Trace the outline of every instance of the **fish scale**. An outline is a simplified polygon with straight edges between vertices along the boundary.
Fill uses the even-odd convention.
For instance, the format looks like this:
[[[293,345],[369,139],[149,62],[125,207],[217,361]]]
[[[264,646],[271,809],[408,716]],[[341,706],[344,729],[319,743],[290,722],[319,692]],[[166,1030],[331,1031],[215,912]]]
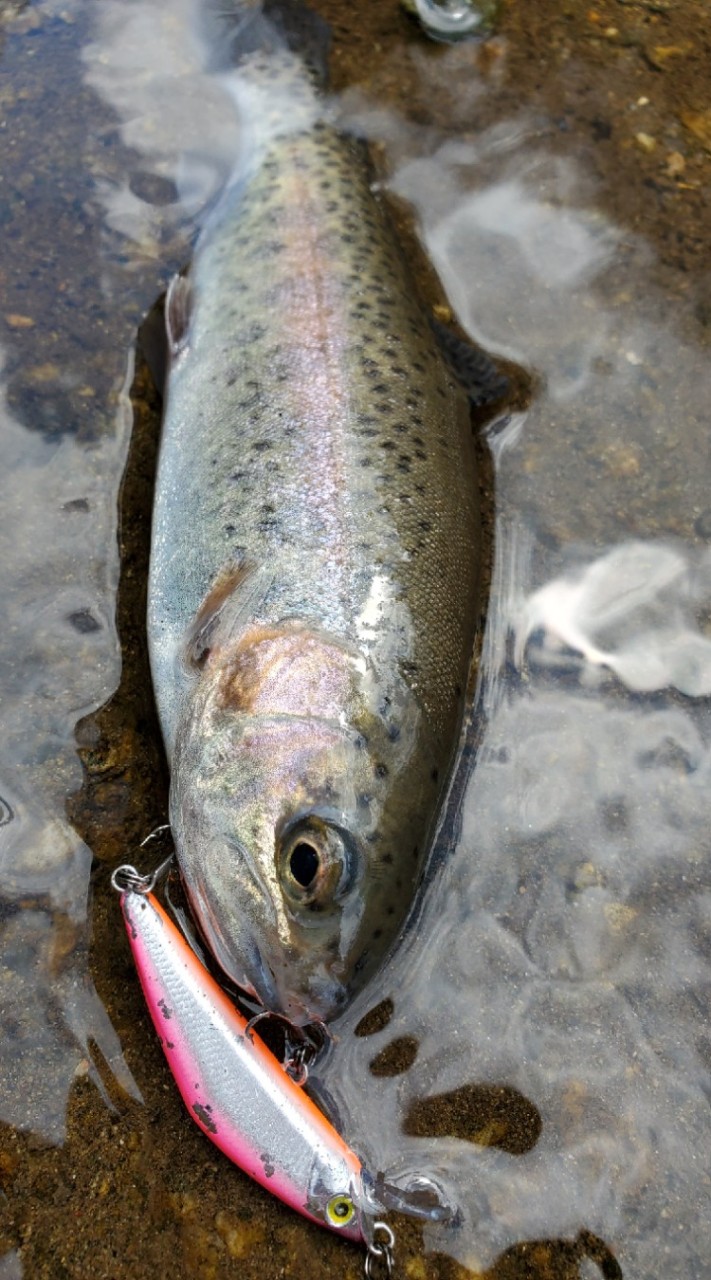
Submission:
[[[172,770],[171,815],[181,869],[205,937],[228,974],[298,1021],[333,1015],[373,969],[397,935],[413,896],[457,738],[477,613],[480,535],[474,451],[467,401],[431,333],[380,201],[374,196],[364,149],[323,120],[307,71],[297,57],[284,55],[238,68],[241,102],[269,86],[268,124],[202,235],[189,274],[189,317],[173,319],[179,338],[170,370],[157,480],[149,595],[149,634],[155,689]],[[306,848],[318,862],[319,889],[297,881]],[[189,636],[210,636],[191,667]],[[292,829],[302,833],[288,862],[282,851]]]

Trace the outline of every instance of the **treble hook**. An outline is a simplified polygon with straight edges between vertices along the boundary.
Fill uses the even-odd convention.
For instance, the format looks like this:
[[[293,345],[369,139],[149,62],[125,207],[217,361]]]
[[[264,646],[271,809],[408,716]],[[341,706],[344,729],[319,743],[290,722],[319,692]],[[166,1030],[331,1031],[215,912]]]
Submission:
[[[285,1045],[289,1052],[282,1065],[289,1076],[298,1086],[303,1086],[308,1078],[308,1057],[314,1055],[316,1051],[314,1046],[307,1036],[300,1032],[301,1041],[292,1048],[290,1044],[290,1036],[297,1030],[287,1017],[272,1010],[264,1009],[255,1014],[247,1023],[246,1034],[251,1037],[253,1030],[260,1021],[266,1019],[272,1019],[282,1023],[285,1029]]]
[[[167,870],[174,858],[174,851],[152,872],[142,875],[133,865],[123,864],[113,871],[110,882],[113,889],[120,893],[130,890],[142,894],[151,893],[157,882]],[[170,829],[170,824],[164,824],[154,829],[140,844],[138,848],[142,848],[163,832]]]

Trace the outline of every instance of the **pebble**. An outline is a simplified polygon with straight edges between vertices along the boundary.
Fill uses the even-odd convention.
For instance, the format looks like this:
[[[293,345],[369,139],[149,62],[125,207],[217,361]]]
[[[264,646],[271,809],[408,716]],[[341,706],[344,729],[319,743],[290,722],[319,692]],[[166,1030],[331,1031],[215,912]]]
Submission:
[[[237,1259],[248,1257],[257,1253],[264,1241],[264,1229],[258,1222],[243,1222],[237,1221],[224,1211],[218,1211],[215,1220],[215,1227],[225,1246],[230,1257]]]
[[[622,932],[635,919],[638,914],[637,910],[621,902],[615,901],[604,904],[603,911],[609,927],[612,932]]]
[[[657,143],[655,138],[644,132],[639,132],[635,135],[635,139],[640,148],[648,153],[650,153],[655,150]]]
[[[666,172],[669,176],[674,177],[679,175],[685,171],[686,162],[684,157],[679,151],[673,151],[667,156],[666,167]]]
[[[711,151],[711,107],[699,112],[683,111],[680,116],[682,122],[692,135],[700,141],[707,150]]]
[[[5,322],[10,328],[19,330],[34,327],[35,321],[31,317],[16,313],[10,313],[5,315]]]

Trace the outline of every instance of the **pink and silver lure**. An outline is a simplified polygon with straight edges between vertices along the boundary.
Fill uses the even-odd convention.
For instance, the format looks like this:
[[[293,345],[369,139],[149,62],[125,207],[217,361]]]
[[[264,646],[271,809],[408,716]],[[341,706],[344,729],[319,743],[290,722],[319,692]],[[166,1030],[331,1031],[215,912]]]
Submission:
[[[290,1077],[261,1040],[250,1032],[248,1024],[199,960],[150,891],[153,881],[140,877],[133,868],[122,867],[113,880],[121,892],[121,906],[137,971],[152,1019],[177,1086],[193,1119],[219,1149],[246,1173],[305,1216],[373,1249],[373,1203],[367,1194],[363,1164],[301,1088]]]

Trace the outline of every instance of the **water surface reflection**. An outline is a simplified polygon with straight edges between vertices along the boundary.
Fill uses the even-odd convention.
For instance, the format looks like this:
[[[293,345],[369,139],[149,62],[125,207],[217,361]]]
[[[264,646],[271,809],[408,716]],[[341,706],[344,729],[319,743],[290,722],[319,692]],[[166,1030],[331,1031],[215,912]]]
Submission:
[[[428,1242],[478,1271],[515,1242],[591,1231],[612,1245],[625,1275],[651,1276],[696,1274],[708,1252],[709,1049],[707,1045],[710,859],[708,841],[711,562],[692,529],[706,499],[708,373],[699,352],[658,319],[659,305],[644,279],[648,250],[613,227],[583,199],[575,163],[533,148],[521,120],[472,142],[444,142],[425,156],[413,154],[409,133],[391,185],[417,207],[428,247],[460,318],[482,344],[530,367],[542,381],[531,408],[490,433],[496,471],[495,565],[478,698],[482,742],[464,785],[457,842],[424,897],[415,930],[378,989],[394,1001],[394,1018],[376,1037],[344,1043],[328,1081],[356,1126],[372,1128],[376,1162],[434,1169],[465,1212],[458,1234],[431,1228]],[[541,1137],[521,1155],[501,1151],[490,1134],[479,1151],[459,1140],[401,1137],[402,1116],[435,1094],[473,1084],[489,1082],[520,1092],[541,1115]],[[418,1038],[418,1057],[407,1074],[358,1095],[367,1059],[404,1034]]]

